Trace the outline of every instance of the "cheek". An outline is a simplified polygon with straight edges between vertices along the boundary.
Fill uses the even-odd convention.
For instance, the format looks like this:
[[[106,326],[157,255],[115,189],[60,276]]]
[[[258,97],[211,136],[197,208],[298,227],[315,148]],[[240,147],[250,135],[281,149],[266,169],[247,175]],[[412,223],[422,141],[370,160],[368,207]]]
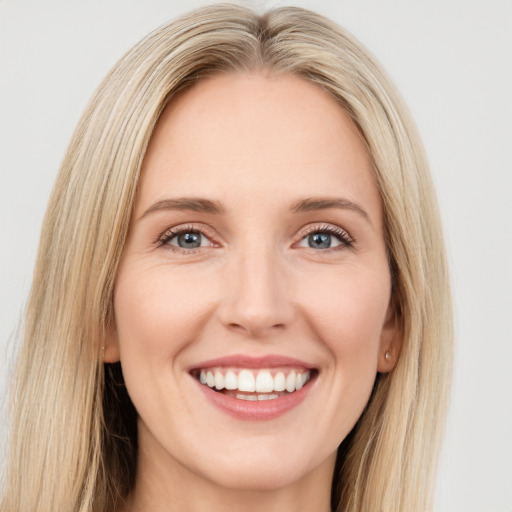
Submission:
[[[330,271],[316,274],[315,285],[302,290],[298,296],[302,297],[301,306],[305,317],[319,338],[338,362],[346,362],[345,372],[366,367],[376,368],[381,334],[390,299],[390,279],[387,264],[382,264],[374,271],[353,265],[342,268],[334,268]]]
[[[202,318],[206,316],[211,299],[205,294],[206,290],[201,294],[198,286],[183,282],[183,278],[178,275],[169,275],[165,268],[146,269],[134,266],[122,268],[119,273],[114,296],[114,305],[117,330],[123,367],[129,364],[132,359],[137,362],[138,368],[143,367],[145,361],[150,361],[154,364],[165,366],[189,341],[193,340],[203,323]]]
[[[205,322],[212,301],[201,282],[192,281],[182,272],[172,272],[164,266],[149,267],[140,262],[128,262],[119,271],[114,294],[114,305],[117,334],[124,379],[130,396],[140,416],[147,425],[170,425],[169,412],[164,404],[172,403],[173,414],[186,415],[186,400],[180,399],[180,390],[177,379],[183,369],[180,365],[180,354],[192,343],[198,339]]]
[[[315,275],[314,286],[301,287],[296,297],[302,297],[300,302],[301,316],[307,324],[308,330],[320,349],[329,354],[324,358],[325,366],[321,373],[326,394],[316,414],[320,418],[325,417],[325,438],[332,441],[331,448],[337,446],[351,430],[363,411],[369,400],[376,377],[382,329],[389,303],[391,289],[387,263],[370,271],[367,266],[350,265],[328,269]]]

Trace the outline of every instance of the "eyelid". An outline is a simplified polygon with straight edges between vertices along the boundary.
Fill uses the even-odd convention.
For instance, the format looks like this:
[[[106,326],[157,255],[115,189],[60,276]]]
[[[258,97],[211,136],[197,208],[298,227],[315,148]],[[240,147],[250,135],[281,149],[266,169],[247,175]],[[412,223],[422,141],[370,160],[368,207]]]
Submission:
[[[218,237],[211,227],[203,223],[196,224],[194,223],[187,223],[185,224],[181,224],[168,228],[158,236],[154,243],[160,247],[166,246],[173,250],[189,253],[199,249],[204,249],[204,247],[193,249],[183,249],[177,246],[172,246],[167,243],[170,239],[178,235],[189,232],[196,232],[201,234],[207,238],[211,242],[212,246],[217,246],[221,244],[217,240]]]
[[[301,229],[298,234],[299,240],[295,244],[299,243],[310,234],[318,232],[323,232],[338,237],[341,242],[343,247],[349,248],[353,247],[355,243],[355,239],[350,235],[348,231],[338,226],[333,224],[323,223],[317,224],[311,224]],[[321,252],[338,249],[335,246],[334,248],[326,249]]]
[[[154,242],[157,246],[161,247],[165,246],[171,250],[189,254],[206,247],[200,247],[193,249],[183,249],[178,246],[173,246],[167,243],[172,238],[186,232],[197,232],[203,235],[211,242],[211,246],[220,246],[221,244],[218,240],[218,236],[215,230],[208,225],[203,223],[193,223],[193,222],[178,225],[168,228],[159,235]],[[337,237],[341,241],[341,245],[321,251],[326,252],[339,249],[339,247],[344,248],[352,248],[355,243],[355,239],[344,229],[337,225],[325,223],[310,224],[300,229],[297,236],[298,240],[293,244],[294,246],[299,243],[310,234],[318,232],[323,232]]]

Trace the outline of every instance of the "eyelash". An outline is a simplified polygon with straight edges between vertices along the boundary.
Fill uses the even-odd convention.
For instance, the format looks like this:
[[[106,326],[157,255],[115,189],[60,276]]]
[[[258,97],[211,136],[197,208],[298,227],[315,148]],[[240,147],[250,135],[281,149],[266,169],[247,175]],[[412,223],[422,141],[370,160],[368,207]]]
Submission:
[[[191,254],[205,247],[201,247],[190,249],[185,249],[168,244],[172,239],[182,234],[189,233],[197,233],[207,238],[214,246],[215,242],[213,240],[215,237],[203,226],[200,227],[191,225],[181,227],[177,227],[166,230],[155,242],[159,247],[165,246],[167,249],[184,254]],[[346,231],[340,228],[329,225],[318,225],[307,228],[300,233],[300,242],[310,235],[317,233],[321,233],[335,236],[341,243],[339,246],[334,247],[321,250],[315,249],[319,252],[328,252],[342,250],[346,248],[353,248],[355,241]]]
[[[331,235],[335,236],[342,244],[339,246],[325,249],[318,252],[327,252],[339,250],[342,250],[346,248],[353,248],[355,241],[346,231],[338,227],[333,226],[324,224],[319,226],[312,226],[301,233],[300,236],[301,236],[300,241],[312,234],[319,233]]]
[[[169,244],[172,239],[182,234],[189,233],[197,233],[202,235],[212,242],[212,246],[214,244],[213,240],[214,236],[203,226],[199,227],[190,225],[167,229],[156,241],[157,245],[160,247],[164,246],[171,251],[187,254],[192,254],[203,247],[192,249],[183,249],[177,246],[173,246]]]

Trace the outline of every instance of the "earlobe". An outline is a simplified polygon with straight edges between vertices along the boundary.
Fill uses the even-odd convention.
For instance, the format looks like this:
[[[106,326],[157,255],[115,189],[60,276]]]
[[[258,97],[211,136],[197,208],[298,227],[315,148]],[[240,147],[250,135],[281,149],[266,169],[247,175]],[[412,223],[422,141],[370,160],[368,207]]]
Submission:
[[[394,306],[390,305],[381,334],[381,341],[379,351],[377,371],[380,373],[387,373],[394,369],[398,361],[403,339],[403,330],[399,315],[398,315]]]
[[[120,357],[119,342],[117,330],[115,327],[111,327],[108,332],[104,341],[101,347],[101,356],[104,363],[114,363],[120,361]]]

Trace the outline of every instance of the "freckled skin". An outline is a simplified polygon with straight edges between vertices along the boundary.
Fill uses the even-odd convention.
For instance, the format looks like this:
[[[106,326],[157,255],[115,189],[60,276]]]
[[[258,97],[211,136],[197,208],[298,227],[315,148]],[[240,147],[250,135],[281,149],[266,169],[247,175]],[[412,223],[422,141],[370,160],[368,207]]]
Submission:
[[[114,291],[116,329],[106,347],[106,360],[121,360],[127,387],[139,415],[139,461],[136,487],[125,510],[221,510],[227,506],[243,506],[245,510],[275,510],[329,510],[330,487],[337,447],[351,429],[367,403],[377,371],[389,371],[394,363],[385,360],[384,351],[397,348],[399,343],[389,306],[390,282],[382,225],[382,206],[365,149],[351,120],[329,95],[313,84],[292,76],[269,77],[257,74],[232,74],[213,77],[180,94],[165,110],[153,135],[145,158],[135,210]],[[303,403],[273,420],[247,422],[229,416],[208,402],[187,370],[199,362],[234,354],[257,356],[275,354],[297,358],[315,366],[319,373]],[[144,211],[165,198],[205,198],[223,206],[222,214],[182,210],[159,210],[140,218]],[[346,198],[361,207],[369,217],[347,208],[333,208],[296,213],[289,208],[295,201],[313,197]],[[180,248],[177,237],[159,242],[170,228],[201,233],[201,248]],[[330,248],[310,247],[311,235],[328,227],[348,234],[353,242],[351,247],[331,233]]]

